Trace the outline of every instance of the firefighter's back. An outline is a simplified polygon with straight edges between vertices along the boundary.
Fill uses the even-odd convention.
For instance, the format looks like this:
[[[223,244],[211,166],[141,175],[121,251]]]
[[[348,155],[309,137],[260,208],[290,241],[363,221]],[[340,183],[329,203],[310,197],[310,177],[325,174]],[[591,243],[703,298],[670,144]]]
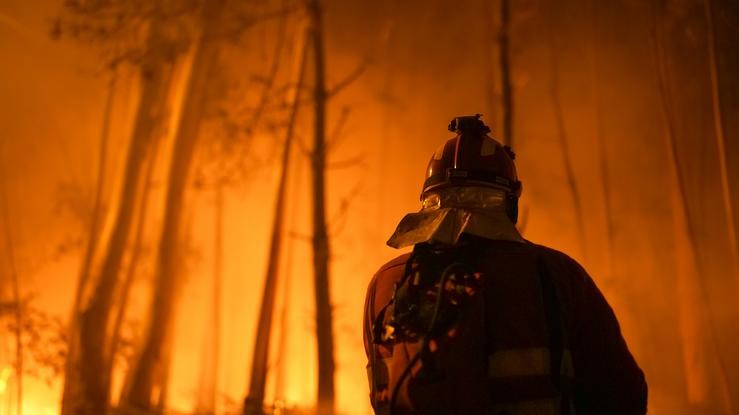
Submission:
[[[474,252],[474,260],[466,259],[475,275],[473,286],[452,287],[452,291],[467,292],[455,298],[456,304],[441,304],[439,314],[443,313],[443,307],[454,307],[453,320],[434,333],[420,333],[416,336],[388,335],[382,331],[399,314],[392,299],[401,283],[407,282],[406,273],[413,272],[414,266],[407,266],[409,255],[400,256],[381,268],[370,283],[365,312],[365,345],[368,352],[372,401],[377,413],[389,413],[392,403],[394,414],[504,414],[517,415],[536,414],[597,413],[640,414],[645,412],[646,388],[642,374],[625,345],[615,318],[609,306],[588,275],[575,261],[561,253],[532,243],[475,238],[469,243]]]

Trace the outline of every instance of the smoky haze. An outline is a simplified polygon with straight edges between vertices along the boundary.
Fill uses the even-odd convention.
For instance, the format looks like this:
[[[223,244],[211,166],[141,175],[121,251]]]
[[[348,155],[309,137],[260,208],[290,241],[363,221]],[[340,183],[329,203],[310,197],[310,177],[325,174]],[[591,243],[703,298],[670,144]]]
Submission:
[[[614,308],[625,337],[648,381],[650,414],[733,414],[739,411],[739,214],[739,4],[729,0],[509,0],[509,18],[501,17],[501,0],[415,1],[172,0],[38,1],[6,0],[0,4],[0,352],[0,414],[68,414],[83,396],[97,397],[99,406],[176,413],[239,413],[257,373],[264,372],[260,394],[273,413],[329,413],[318,396],[342,414],[371,414],[361,330],[365,288],[377,268],[400,253],[384,244],[403,214],[420,209],[418,198],[428,157],[451,135],[445,127],[453,116],[481,113],[497,139],[512,144],[523,189],[519,227],[526,239],[564,251],[584,265]],[[256,332],[265,308],[270,309],[264,370],[254,370]],[[316,154],[325,154],[325,202],[316,197]],[[501,32],[508,43],[507,64],[501,65]],[[325,114],[324,147],[315,139]],[[506,69],[513,107],[505,106]],[[315,229],[325,229],[327,245],[317,242]],[[279,188],[283,189],[282,215],[276,215]],[[506,132],[505,112],[513,117]],[[316,213],[325,210],[325,227]],[[261,305],[271,295],[271,308]]]

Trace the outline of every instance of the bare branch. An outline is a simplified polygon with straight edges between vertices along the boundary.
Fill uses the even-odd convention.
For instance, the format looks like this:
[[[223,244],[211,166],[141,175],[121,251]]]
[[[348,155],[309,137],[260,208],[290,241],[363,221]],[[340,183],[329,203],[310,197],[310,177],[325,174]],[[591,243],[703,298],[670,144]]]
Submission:
[[[335,148],[339,144],[342,137],[346,137],[341,134],[348,119],[350,112],[350,108],[346,106],[343,106],[340,114],[336,124],[332,133],[327,141],[326,147],[329,152]]]
[[[344,169],[354,167],[361,167],[365,166],[365,154],[360,154],[353,157],[344,160],[333,162],[327,163],[327,168],[333,170],[340,169]]]
[[[340,233],[346,225],[349,209],[352,203],[356,198],[362,189],[362,185],[358,182],[343,198],[342,196],[338,210],[332,219],[327,223],[328,232],[332,237]]]
[[[309,235],[304,234],[296,231],[290,231],[288,232],[288,236],[292,239],[300,241],[309,243],[312,242],[312,237]]]
[[[334,97],[344,89],[356,81],[367,70],[370,65],[370,61],[367,57],[356,67],[354,71],[350,72],[345,78],[326,91],[326,98],[329,99]]]
[[[253,111],[251,118],[245,127],[245,131],[249,134],[253,131],[261,118],[272,94],[273,88],[281,60],[283,47],[284,47],[287,27],[287,14],[283,14],[279,24],[277,38],[275,42],[275,48],[273,52],[273,58],[268,72],[263,81],[264,85],[257,108]]]

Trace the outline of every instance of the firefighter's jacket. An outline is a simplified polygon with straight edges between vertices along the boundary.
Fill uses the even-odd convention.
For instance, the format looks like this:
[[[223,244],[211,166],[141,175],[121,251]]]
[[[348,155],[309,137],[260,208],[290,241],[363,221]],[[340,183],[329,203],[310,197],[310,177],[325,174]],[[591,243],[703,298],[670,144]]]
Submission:
[[[531,243],[487,240],[480,262],[480,292],[471,298],[462,311],[452,336],[435,344],[432,356],[435,376],[421,376],[423,363],[418,360],[400,385],[393,414],[443,414],[548,415],[571,414],[626,415],[646,413],[647,389],[644,376],[627,347],[612,309],[585,270],[574,260],[560,252]],[[420,341],[376,345],[373,341],[373,325],[381,308],[391,303],[395,283],[402,279],[408,253],[391,261],[382,267],[370,282],[367,293],[364,320],[364,343],[369,362],[370,398],[376,414],[389,413],[390,396],[401,374],[420,347]]]

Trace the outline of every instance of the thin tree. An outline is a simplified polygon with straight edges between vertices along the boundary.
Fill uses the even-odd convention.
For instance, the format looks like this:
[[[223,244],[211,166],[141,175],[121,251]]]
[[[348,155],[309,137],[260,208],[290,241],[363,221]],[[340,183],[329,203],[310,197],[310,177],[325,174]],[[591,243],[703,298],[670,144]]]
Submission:
[[[157,273],[151,307],[150,320],[140,355],[133,367],[130,379],[122,399],[122,407],[146,411],[154,410],[159,398],[156,394],[166,387],[164,381],[167,371],[166,349],[171,342],[178,277],[181,271],[178,246],[182,240],[181,222],[185,208],[185,193],[190,176],[191,164],[198,137],[205,101],[206,87],[213,67],[217,59],[219,48],[217,29],[221,22],[224,0],[215,0],[203,3],[201,13],[201,33],[195,45],[190,75],[185,90],[180,118],[177,126],[171,163],[168,174],[168,182],[164,208],[166,212],[157,254]]]
[[[289,332],[290,295],[291,289],[290,279],[291,273],[291,269],[288,269],[283,272],[282,286],[281,294],[283,298],[279,321],[280,329],[279,331],[278,348],[275,361],[275,399],[279,400],[284,398],[286,363],[287,359],[287,349],[290,337]],[[288,245],[285,257],[285,264],[289,268],[292,263],[292,249]]]
[[[606,259],[606,282],[611,278],[614,271],[612,257],[615,244],[614,236],[615,232],[615,225],[612,210],[612,193],[608,152],[608,144],[603,131],[603,114],[601,102],[600,79],[600,61],[598,55],[597,43],[600,38],[599,34],[600,16],[598,8],[599,0],[590,0],[590,33],[588,39],[588,66],[593,104],[596,142],[598,150],[600,187],[603,193],[604,213],[606,224],[605,230],[606,238],[606,245],[604,250]]]
[[[23,391],[24,351],[22,339],[22,332],[24,324],[19,278],[17,268],[15,261],[16,250],[11,232],[11,225],[7,185],[8,172],[3,172],[3,176],[0,180],[0,198],[2,198],[2,215],[6,253],[9,266],[10,279],[12,290],[12,295],[13,313],[15,321],[14,333],[15,341],[15,360],[14,365],[16,381],[16,414],[21,415],[23,411]],[[1,152],[0,159],[4,166],[8,166],[4,152]],[[3,150],[2,144],[0,141],[0,150]]]
[[[225,178],[219,178],[215,184],[214,195],[213,236],[213,258],[211,312],[209,329],[210,333],[206,337],[201,369],[200,384],[195,413],[201,415],[215,415],[219,368],[221,312],[220,313],[223,274],[223,258],[224,196]]]
[[[110,136],[110,131],[117,78],[117,70],[114,65],[111,69],[111,75],[107,85],[105,102],[103,112],[103,117],[100,135],[100,143],[98,153],[98,162],[92,210],[89,224],[86,247],[80,270],[73,306],[73,315],[79,311],[80,303],[82,299],[84,290],[88,283],[94,255],[97,247],[101,224],[103,219],[103,193],[106,179],[105,175],[107,166],[107,153],[108,143]]]
[[[147,215],[150,198],[153,175],[158,156],[159,143],[155,143],[152,153],[147,163],[144,181],[144,186],[137,210],[137,217],[133,240],[131,246],[131,254],[126,272],[122,282],[117,307],[111,332],[110,350],[108,354],[108,361],[106,372],[108,377],[112,376],[112,372],[115,364],[115,360],[120,351],[122,340],[122,329],[128,307],[128,301],[130,296],[130,292],[137,274],[140,258],[143,250],[145,229],[147,221]]]
[[[491,120],[492,124],[497,126],[497,112],[499,96],[497,83],[498,72],[496,65],[496,52],[499,53],[497,45],[495,28],[498,23],[494,11],[494,3],[487,0],[482,1],[484,21],[484,28],[482,45],[485,49],[484,59],[485,71],[485,96],[487,112],[485,117]]]
[[[290,318],[289,320],[291,302],[290,297],[292,290],[291,278],[294,270],[294,238],[290,238],[286,244],[283,263],[285,264],[282,281],[283,286],[281,291],[283,299],[280,320],[280,336],[278,342],[278,346],[277,355],[275,361],[275,398],[284,402],[285,398],[284,392],[286,380],[286,374],[288,374],[287,362],[289,357],[288,348],[290,337]],[[304,167],[302,159],[295,163],[290,178],[291,182],[290,187],[290,195],[286,203],[296,203],[302,190],[301,185],[302,172]],[[296,228],[300,214],[299,209],[292,209],[290,212],[290,220],[288,224],[289,229],[288,234]]]
[[[511,15],[510,0],[500,0],[500,28],[498,41],[499,43],[499,52],[501,79],[502,102],[501,109],[503,121],[503,144],[513,147],[514,141],[514,131],[513,127],[514,117],[514,104],[513,87],[511,77],[511,54],[510,47]]]
[[[702,303],[702,307],[698,307],[698,317],[693,317],[694,309],[684,312],[683,325],[692,331],[690,335],[697,335],[699,326],[706,326],[707,339],[714,350],[713,354],[718,367],[718,378],[719,388],[717,397],[724,412],[728,414],[733,413],[727,373],[711,309],[707,287],[698,272],[697,255],[697,245],[694,225],[690,218],[684,177],[681,169],[675,126],[675,111],[673,107],[674,98],[670,88],[671,72],[664,44],[662,15],[664,11],[660,6],[652,11],[650,42],[653,49],[652,55],[660,102],[660,109],[664,130],[664,143],[668,158],[671,186],[675,203],[675,225],[676,239],[685,245],[682,253],[687,257],[685,261],[690,268],[687,272],[678,268],[678,286],[682,294],[681,307],[687,304]],[[693,344],[687,343],[686,347],[696,353],[705,353]],[[688,393],[697,393],[699,397],[705,392],[688,389]],[[700,310],[706,310],[704,316]],[[705,388],[702,384],[697,388]],[[699,365],[705,365],[702,361]],[[699,355],[699,359],[704,359]]]
[[[107,151],[113,107],[117,77],[117,72],[114,66],[107,87],[106,98],[103,113],[103,118],[100,136],[100,144],[98,152],[98,162],[93,203],[86,244],[78,279],[70,320],[70,333],[77,333],[79,326],[78,315],[85,290],[88,288],[93,260],[96,251],[99,247],[99,234],[104,215],[103,208],[103,191],[106,180],[105,176],[107,161]],[[73,364],[79,361],[80,357],[72,353],[80,353],[79,337],[72,334],[68,348],[68,354],[65,364],[65,369],[69,374],[73,369]]]
[[[547,30],[546,36],[549,42],[550,74],[550,95],[552,107],[554,113],[557,136],[559,142],[563,165],[565,170],[566,180],[570,193],[576,225],[579,246],[583,254],[587,259],[584,218],[584,213],[581,204],[581,199],[572,161],[569,139],[565,123],[560,90],[560,81],[559,68],[560,64],[558,56],[559,38],[551,23],[555,16],[550,15],[546,24]]]
[[[110,381],[105,369],[109,361],[107,352],[111,349],[108,338],[115,293],[120,281],[119,272],[131,230],[136,201],[141,190],[142,167],[150,153],[152,144],[157,138],[159,123],[165,102],[172,70],[171,61],[156,54],[166,47],[156,24],[151,25],[144,48],[150,52],[144,56],[139,66],[141,89],[141,94],[125,166],[123,183],[110,237],[106,242],[107,249],[94,279],[90,278],[93,284],[91,297],[86,305],[81,305],[71,335],[69,359],[66,369],[62,405],[62,415],[97,414],[106,413],[109,397]]]
[[[739,272],[739,255],[734,212],[729,174],[723,123],[723,113],[720,92],[720,83],[717,66],[715,31],[713,20],[712,0],[702,0],[707,28],[707,42],[712,111],[713,116],[714,132],[718,154],[722,196],[729,240],[729,245],[732,264],[735,272]]]
[[[317,397],[318,415],[334,415],[334,375],[335,369],[332,318],[332,308],[330,294],[330,244],[327,232],[325,175],[326,171],[326,115],[327,93],[325,83],[325,64],[322,19],[322,8],[320,0],[306,0],[309,19],[309,36],[311,40],[313,53],[314,75],[313,93],[314,107],[314,141],[311,156],[313,210],[312,215],[313,230],[312,241],[315,295],[318,366],[318,384]]]
[[[277,75],[281,65],[281,59],[283,55],[282,51],[284,47],[287,30],[288,13],[283,13],[277,26],[274,48],[272,55],[272,60],[269,66],[260,98],[255,108],[252,112],[244,129],[248,135],[252,133],[261,120],[269,103],[270,98],[273,94],[273,89]],[[287,0],[282,0],[281,8],[287,10]]]
[[[244,403],[244,415],[261,415],[263,411],[264,396],[265,390],[275,296],[280,264],[284,230],[284,221],[285,203],[294,132],[300,103],[300,93],[303,87],[307,52],[307,38],[301,30],[298,39],[299,50],[296,71],[296,81],[291,100],[291,109],[288,118],[280,165],[280,173],[276,195],[274,214],[272,226],[267,268],[253,354],[249,390]]]

